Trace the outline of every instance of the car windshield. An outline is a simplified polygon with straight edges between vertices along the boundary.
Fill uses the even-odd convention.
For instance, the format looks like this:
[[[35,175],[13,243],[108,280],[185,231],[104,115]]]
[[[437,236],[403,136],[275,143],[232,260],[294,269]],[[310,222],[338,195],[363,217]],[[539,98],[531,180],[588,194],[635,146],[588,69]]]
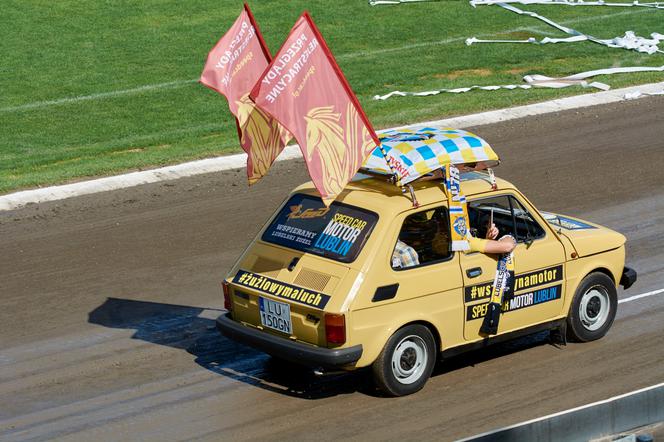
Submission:
[[[295,194],[290,199],[263,233],[261,240],[300,251],[310,253],[346,263],[354,261],[368,238],[378,219],[378,215],[367,210],[336,202],[326,207],[320,198],[302,194]]]

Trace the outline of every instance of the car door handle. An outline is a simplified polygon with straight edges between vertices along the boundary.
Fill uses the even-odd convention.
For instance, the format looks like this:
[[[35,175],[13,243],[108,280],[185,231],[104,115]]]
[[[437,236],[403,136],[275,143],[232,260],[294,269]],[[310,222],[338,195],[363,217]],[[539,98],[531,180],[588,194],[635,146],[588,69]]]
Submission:
[[[479,267],[475,267],[477,268],[474,268],[466,270],[466,273],[469,278],[474,278],[480,276],[482,273],[482,269]]]

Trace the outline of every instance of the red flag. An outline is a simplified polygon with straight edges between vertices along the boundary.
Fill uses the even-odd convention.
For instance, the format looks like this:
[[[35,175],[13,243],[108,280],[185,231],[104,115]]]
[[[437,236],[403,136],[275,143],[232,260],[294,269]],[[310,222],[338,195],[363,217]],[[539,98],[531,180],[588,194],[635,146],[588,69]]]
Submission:
[[[311,178],[326,205],[330,204],[343,189],[378,144],[379,140],[349,85],[322,37],[309,15],[305,11],[295,24],[286,41],[254,87],[250,95],[257,106],[272,115],[292,133],[299,142]]]
[[[230,110],[235,116],[241,145],[247,154],[247,172],[249,184],[253,184],[264,176],[291,136],[277,121],[256,106],[249,98],[249,92],[272,59],[247,3],[243,11],[226,34],[221,38],[208,55],[205,66],[199,81],[204,85],[227,97]]]

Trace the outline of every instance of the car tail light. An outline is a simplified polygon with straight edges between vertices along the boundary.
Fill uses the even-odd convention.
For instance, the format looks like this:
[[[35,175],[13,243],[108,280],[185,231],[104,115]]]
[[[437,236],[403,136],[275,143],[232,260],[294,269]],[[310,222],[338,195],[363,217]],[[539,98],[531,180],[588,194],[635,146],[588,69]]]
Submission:
[[[335,314],[325,313],[325,325],[326,339],[328,343],[339,344],[344,344],[346,341],[346,337],[345,316],[342,314]]]
[[[224,299],[224,308],[229,311],[232,311],[232,299],[231,299],[229,283],[225,281],[222,281],[221,283],[223,291]]]

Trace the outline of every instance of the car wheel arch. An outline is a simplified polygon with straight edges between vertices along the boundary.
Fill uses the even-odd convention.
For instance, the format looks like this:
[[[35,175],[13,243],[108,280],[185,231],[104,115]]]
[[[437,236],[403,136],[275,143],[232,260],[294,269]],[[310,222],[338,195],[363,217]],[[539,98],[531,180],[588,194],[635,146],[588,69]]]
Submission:
[[[609,277],[615,284],[617,280],[616,278],[610,270],[604,267],[598,267],[586,273],[581,280],[589,275],[593,273],[602,273]]]
[[[442,339],[437,327],[430,322],[422,319],[417,319],[419,320],[414,320],[410,322],[405,323],[395,329],[393,333],[390,336],[398,331],[403,328],[412,325],[421,325],[429,329],[434,338],[438,352],[442,351]]]
[[[385,394],[392,397],[409,395],[422,389],[430,377],[438,361],[440,352],[436,349],[437,343],[437,331],[430,322],[415,320],[402,325],[393,332],[385,343],[379,355],[371,364],[374,382],[377,388]]]
[[[438,328],[434,325],[432,320],[420,314],[418,317],[413,318],[412,316],[408,317],[393,318],[389,326],[380,329],[380,332],[371,339],[371,342],[367,342],[363,354],[361,362],[359,366],[364,366],[372,364],[378,356],[391,337],[400,330],[411,325],[421,325],[426,327],[431,333],[434,339],[438,353],[442,348],[442,338]]]
[[[601,265],[597,267],[593,266],[587,266],[579,271],[578,275],[580,275],[573,286],[567,285],[567,290],[569,294],[568,299],[565,304],[565,309],[569,309],[571,305],[571,301],[574,294],[581,282],[590,275],[594,273],[600,273],[605,275],[617,284],[616,279],[611,271],[605,266]]]

